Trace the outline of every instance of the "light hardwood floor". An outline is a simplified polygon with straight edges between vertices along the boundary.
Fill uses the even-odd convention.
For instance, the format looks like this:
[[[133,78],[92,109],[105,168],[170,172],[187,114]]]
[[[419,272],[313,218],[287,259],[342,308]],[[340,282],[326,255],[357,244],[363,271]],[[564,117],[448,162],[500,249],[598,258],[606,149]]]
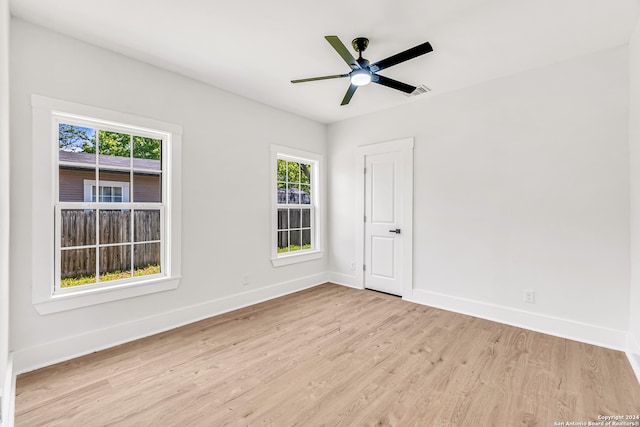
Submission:
[[[17,426],[221,426],[226,425],[327,426],[554,426],[554,422],[596,421],[599,415],[640,415],[640,387],[623,353],[407,302],[388,295],[327,284],[213,318],[19,376],[17,380],[16,417]]]

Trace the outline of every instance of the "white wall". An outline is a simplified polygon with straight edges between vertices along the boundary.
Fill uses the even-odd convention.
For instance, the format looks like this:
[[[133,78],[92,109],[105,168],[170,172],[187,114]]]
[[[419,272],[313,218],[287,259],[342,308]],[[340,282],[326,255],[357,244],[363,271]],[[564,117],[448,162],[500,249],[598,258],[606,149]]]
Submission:
[[[631,351],[634,355],[636,374],[640,382],[640,20],[639,20],[629,44],[630,84],[630,102],[629,131],[631,186],[631,276],[630,303],[629,342]]]
[[[8,97],[9,89],[9,26],[10,18],[8,0],[0,0],[0,395],[3,399],[2,414],[6,411],[5,401],[9,391],[4,389],[6,383],[5,378],[9,353],[9,276],[8,272],[9,264],[9,101]]]
[[[11,214],[12,239],[11,244],[11,344],[15,354],[16,371],[20,371],[119,342],[224,310],[321,282],[325,279],[326,259],[273,269],[270,262],[270,222],[269,171],[270,144],[275,143],[326,155],[326,126],[254,102],[157,68],[14,19],[11,26]],[[42,316],[36,312],[31,302],[30,272],[37,260],[31,259],[31,179],[32,173],[30,97],[33,93],[175,123],[183,126],[183,193],[182,284],[177,290]],[[249,275],[249,286],[242,286],[242,277]]]
[[[572,335],[572,329],[584,327],[588,330],[583,339],[623,348],[629,315],[629,261],[628,56],[624,46],[489,82],[452,93],[423,95],[402,107],[329,125],[328,137],[330,158],[330,266],[336,277],[352,275],[349,264],[354,258],[355,146],[415,136],[414,263],[414,298],[427,303],[437,301],[479,312],[494,313],[497,319],[553,332],[556,318],[567,320],[558,335]],[[524,289],[537,291],[536,305],[523,303]],[[617,337],[611,341],[606,338],[610,331]],[[364,90],[387,90],[379,87],[368,87]]]

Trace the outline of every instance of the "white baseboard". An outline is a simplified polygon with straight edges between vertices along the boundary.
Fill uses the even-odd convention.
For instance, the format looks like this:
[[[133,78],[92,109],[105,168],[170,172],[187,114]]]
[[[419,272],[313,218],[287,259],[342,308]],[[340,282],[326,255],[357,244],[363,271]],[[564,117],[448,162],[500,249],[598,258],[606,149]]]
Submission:
[[[329,281],[336,284],[356,289],[364,289],[363,286],[356,284],[356,277],[354,276],[333,272],[329,272]]]
[[[631,333],[627,333],[627,349],[626,354],[633,370],[639,383],[640,383],[640,343]]]
[[[2,399],[2,412],[1,427],[13,427],[14,425],[15,394],[16,376],[14,371],[13,354],[9,354],[9,356],[6,367],[6,374],[3,380]]]
[[[556,317],[514,309],[509,307],[491,304],[427,291],[414,289],[412,297],[403,299],[413,302],[502,323],[547,334],[621,351],[627,351],[627,331],[606,328],[594,325]]]
[[[145,337],[224,313],[262,302],[322,284],[328,281],[328,276],[325,272],[241,293],[137,320],[82,334],[20,350],[14,352],[14,373],[19,374],[108,348],[137,339]]]

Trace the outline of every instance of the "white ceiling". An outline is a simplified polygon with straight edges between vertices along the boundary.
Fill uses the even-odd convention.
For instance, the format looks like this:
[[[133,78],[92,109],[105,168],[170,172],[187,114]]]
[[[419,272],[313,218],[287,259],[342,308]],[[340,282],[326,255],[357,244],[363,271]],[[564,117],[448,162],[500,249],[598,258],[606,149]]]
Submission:
[[[11,0],[13,15],[65,34],[182,74],[263,103],[325,123],[333,122],[419,100],[430,96],[592,52],[627,43],[640,10],[640,0],[374,0],[366,2],[338,0],[256,0],[238,1],[202,0]],[[424,84],[432,89],[431,93],[408,99],[403,93],[378,85],[361,87],[347,107],[339,105],[348,86],[348,78],[292,85],[290,79],[345,73],[350,69],[325,40],[324,35],[337,35],[350,50],[350,40],[358,36],[369,37],[370,43],[364,57],[374,62],[428,40],[434,46],[434,52],[385,70],[381,74],[414,85]]]

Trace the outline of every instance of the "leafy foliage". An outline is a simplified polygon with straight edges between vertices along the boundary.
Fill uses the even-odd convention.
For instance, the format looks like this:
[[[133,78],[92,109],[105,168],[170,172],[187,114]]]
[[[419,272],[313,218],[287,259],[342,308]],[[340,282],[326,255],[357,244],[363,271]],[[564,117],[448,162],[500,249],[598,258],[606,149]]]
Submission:
[[[310,184],[311,174],[311,165],[302,163],[292,162],[280,159],[277,160],[277,171],[278,181],[284,182]]]
[[[84,147],[92,146],[95,147],[95,132],[93,129],[70,125],[68,124],[59,124],[59,146],[61,150],[76,152],[84,151]]]
[[[99,154],[112,156],[129,157],[131,154],[131,141],[133,141],[133,158],[160,160],[161,156],[161,140],[145,137],[114,132],[103,130],[94,131],[94,129],[65,124],[59,124],[59,146],[61,150],[67,151],[91,153],[92,154],[96,152],[96,142],[99,141]]]

